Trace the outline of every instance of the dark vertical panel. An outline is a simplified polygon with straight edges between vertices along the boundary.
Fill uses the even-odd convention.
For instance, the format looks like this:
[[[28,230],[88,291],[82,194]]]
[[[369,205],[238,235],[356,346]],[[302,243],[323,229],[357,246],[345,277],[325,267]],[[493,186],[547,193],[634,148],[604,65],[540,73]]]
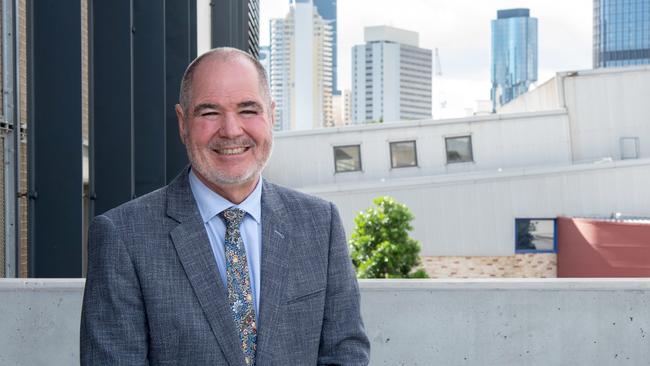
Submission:
[[[82,273],[82,161],[81,138],[81,8],[79,0],[30,0],[28,19],[30,32],[29,109],[29,137],[28,152],[30,159],[30,192],[33,192],[30,202],[31,219],[29,225],[30,277],[81,277]]]
[[[133,193],[132,124],[132,56],[131,52],[132,16],[131,0],[91,1],[90,9],[92,32],[89,41],[91,45],[90,64],[90,107],[91,151],[90,161],[91,167],[91,210],[93,215],[100,214],[132,198]]]
[[[135,196],[140,196],[161,187],[166,184],[165,145],[166,141],[165,132],[167,110],[165,84],[166,77],[165,62],[165,1],[133,0],[133,108],[134,190]]]
[[[181,143],[178,132],[178,125],[174,108],[178,101],[181,79],[186,67],[196,56],[196,0],[166,0],[166,46],[165,50],[166,64],[166,158],[167,182],[171,181],[187,164],[187,158],[184,145]]]
[[[215,0],[211,2],[212,9],[211,14],[211,44],[212,48],[225,46],[237,48],[248,52],[248,0]]]

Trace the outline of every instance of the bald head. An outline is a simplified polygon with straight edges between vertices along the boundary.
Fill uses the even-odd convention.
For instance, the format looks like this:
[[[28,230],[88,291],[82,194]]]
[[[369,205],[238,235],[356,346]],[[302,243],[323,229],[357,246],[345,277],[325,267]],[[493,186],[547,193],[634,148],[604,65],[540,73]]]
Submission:
[[[204,61],[209,61],[224,62],[224,63],[241,61],[242,60],[250,62],[256,69],[259,82],[260,94],[267,105],[267,110],[270,111],[271,99],[267,76],[263,66],[259,61],[249,54],[238,49],[227,47],[219,47],[211,50],[197,57],[187,68],[182,78],[179,99],[179,103],[187,116],[191,104],[193,80],[193,77],[196,70]]]

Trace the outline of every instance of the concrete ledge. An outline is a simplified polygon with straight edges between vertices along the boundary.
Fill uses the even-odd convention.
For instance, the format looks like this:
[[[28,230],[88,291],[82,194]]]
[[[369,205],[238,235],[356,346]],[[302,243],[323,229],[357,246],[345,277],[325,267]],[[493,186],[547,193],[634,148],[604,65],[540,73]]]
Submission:
[[[500,280],[487,279],[483,280],[465,280],[361,281],[362,309],[368,334],[371,339],[373,365],[636,365],[647,364],[650,356],[650,280],[646,279],[516,279]]]
[[[614,365],[618,364],[633,365],[647,364],[650,354],[650,279],[460,279],[452,280],[360,280],[363,314],[372,346],[372,365]],[[78,365],[79,343],[79,323],[84,280],[38,279],[0,279],[0,309],[4,323],[0,330],[0,365]]]
[[[0,365],[30,366],[47,365],[79,365],[79,331],[82,293],[85,279],[0,279],[0,313],[2,317],[2,327],[0,327]]]

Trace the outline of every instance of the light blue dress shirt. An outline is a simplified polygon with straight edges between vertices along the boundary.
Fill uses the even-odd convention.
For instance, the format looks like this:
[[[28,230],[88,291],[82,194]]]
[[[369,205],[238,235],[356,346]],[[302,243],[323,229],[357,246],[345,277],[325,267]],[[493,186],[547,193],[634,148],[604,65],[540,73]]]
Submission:
[[[251,285],[254,298],[256,318],[259,314],[261,246],[261,205],[262,179],[261,176],[256,187],[253,191],[244,201],[237,205],[232,203],[209,188],[190,170],[189,177],[191,189],[207,232],[210,243],[224,287],[227,288],[225,249],[225,237],[226,227],[224,221],[217,215],[222,211],[231,207],[236,207],[247,212],[243,220],[240,229],[246,252]]]

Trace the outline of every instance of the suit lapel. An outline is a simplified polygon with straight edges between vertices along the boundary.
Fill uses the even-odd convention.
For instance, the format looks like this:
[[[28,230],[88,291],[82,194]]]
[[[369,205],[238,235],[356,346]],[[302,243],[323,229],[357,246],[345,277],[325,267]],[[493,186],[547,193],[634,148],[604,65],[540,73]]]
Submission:
[[[288,231],[284,229],[284,224],[289,222],[289,216],[283,202],[272,184],[263,181],[262,194],[262,241],[261,276],[259,327],[257,343],[258,361],[263,364],[269,342],[275,329],[278,325],[278,314],[282,305],[286,284],[288,268],[288,256],[290,255],[291,241]]]
[[[226,291],[220,279],[215,260],[209,242],[206,231],[191,191],[186,170],[170,184],[168,191],[167,206],[168,215],[180,223],[169,233],[183,267],[213,332],[228,361],[232,365],[238,365],[245,364],[239,341],[239,337],[233,322],[230,308],[227,301]]]

